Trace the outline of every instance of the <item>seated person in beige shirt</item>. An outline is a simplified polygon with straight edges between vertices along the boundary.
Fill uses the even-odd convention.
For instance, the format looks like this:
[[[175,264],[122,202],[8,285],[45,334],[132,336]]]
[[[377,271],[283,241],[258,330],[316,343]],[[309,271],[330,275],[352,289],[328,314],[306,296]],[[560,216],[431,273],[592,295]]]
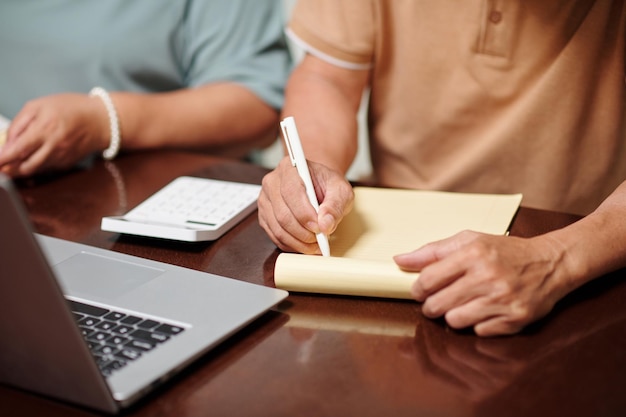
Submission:
[[[372,165],[377,183],[383,186],[488,193],[523,193],[525,206],[589,215],[581,221],[557,231],[530,239],[486,235],[468,231],[394,258],[402,269],[421,272],[411,291],[427,317],[442,317],[454,328],[472,327],[479,336],[514,333],[548,313],[559,299],[586,282],[626,265],[626,154],[624,115],[625,6],[599,0],[539,2],[470,0],[466,1],[298,0],[287,34],[307,52],[288,83],[284,116],[295,116],[320,203],[319,214],[310,206],[296,172],[285,158],[265,179],[259,203],[259,222],[281,250],[318,254],[315,232],[331,234],[351,207],[354,193],[344,176],[357,151],[357,112],[364,89],[370,88],[368,121]]]

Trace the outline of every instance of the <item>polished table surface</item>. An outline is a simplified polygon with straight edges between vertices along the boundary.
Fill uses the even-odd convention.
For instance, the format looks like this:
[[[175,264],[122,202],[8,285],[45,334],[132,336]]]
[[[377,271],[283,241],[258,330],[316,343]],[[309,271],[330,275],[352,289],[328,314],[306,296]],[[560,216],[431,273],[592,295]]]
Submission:
[[[205,356],[124,414],[140,416],[601,416],[626,416],[626,283],[619,271],[575,291],[558,304],[549,316],[512,337],[480,338],[467,331],[452,331],[441,321],[424,318],[417,302],[380,299],[295,294]],[[254,165],[182,152],[164,151],[123,155],[112,162],[97,161],[90,167],[58,175],[21,181],[17,184],[37,232],[226,276],[258,284],[273,286],[273,267],[278,251],[259,226],[255,212],[217,242],[188,244],[126,236],[99,230],[101,216],[122,214],[177,176],[186,175],[259,183],[267,170]],[[0,415],[87,416],[98,413],[6,387],[0,387]],[[521,207],[510,232],[519,236],[534,236],[577,220],[576,216]]]

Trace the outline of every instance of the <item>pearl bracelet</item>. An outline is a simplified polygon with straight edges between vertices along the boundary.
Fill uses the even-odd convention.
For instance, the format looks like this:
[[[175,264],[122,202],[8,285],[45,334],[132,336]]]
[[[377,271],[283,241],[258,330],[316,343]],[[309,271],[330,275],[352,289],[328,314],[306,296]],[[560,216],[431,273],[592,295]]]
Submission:
[[[111,160],[116,157],[120,149],[121,141],[119,127],[119,122],[116,110],[112,101],[107,91],[101,87],[94,87],[89,93],[90,98],[95,96],[101,99],[106,109],[109,119],[109,125],[111,134],[109,147],[102,152],[102,157],[107,160]]]

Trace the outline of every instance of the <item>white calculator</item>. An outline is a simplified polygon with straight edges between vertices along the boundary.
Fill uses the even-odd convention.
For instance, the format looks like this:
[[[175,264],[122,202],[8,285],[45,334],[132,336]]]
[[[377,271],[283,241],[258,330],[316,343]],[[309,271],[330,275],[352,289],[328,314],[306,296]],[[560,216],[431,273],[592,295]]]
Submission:
[[[217,239],[256,209],[261,185],[183,176],[174,180],[123,216],[102,217],[101,230],[150,237],[193,242],[198,241],[208,241]]]

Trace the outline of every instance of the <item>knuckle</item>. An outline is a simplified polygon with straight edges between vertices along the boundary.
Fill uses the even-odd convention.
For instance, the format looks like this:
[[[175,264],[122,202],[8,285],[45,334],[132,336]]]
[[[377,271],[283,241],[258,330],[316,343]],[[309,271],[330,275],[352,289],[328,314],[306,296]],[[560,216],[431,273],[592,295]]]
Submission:
[[[471,239],[475,238],[477,234],[473,231],[468,229],[466,229],[459,232],[458,232],[457,236],[466,239]]]
[[[419,277],[415,283],[415,289],[419,291],[424,294],[429,294],[432,290],[434,285],[434,281],[425,270],[420,273]]]
[[[531,306],[527,303],[519,301],[511,303],[511,322],[515,324],[521,324],[529,322],[532,319],[533,315]]]
[[[455,329],[460,329],[466,327],[465,321],[464,317],[459,314],[457,314],[453,309],[445,314],[445,320],[448,325],[449,326]]]
[[[492,290],[490,294],[492,298],[503,298],[513,294],[513,289],[509,282],[505,280],[494,280],[491,286]],[[497,276],[493,272],[488,276]]]
[[[427,298],[422,306],[422,312],[426,317],[433,318],[439,317],[443,314],[440,309],[440,306],[436,299],[431,298]]]
[[[509,335],[519,332],[523,328],[523,324],[518,323],[508,318],[506,319],[500,319],[484,322],[477,323],[472,327],[477,336],[485,337],[491,337]]]
[[[29,100],[23,105],[23,109],[26,111],[32,111],[36,110],[39,106],[39,100],[37,99],[31,99],[33,100]]]
[[[272,183],[273,173],[269,173],[263,176],[261,183],[262,185],[262,189],[265,190],[270,188]]]
[[[489,248],[486,245],[482,240],[478,239],[468,245],[466,252],[468,257],[472,259],[480,259],[482,260],[486,259],[490,252]]]
[[[275,212],[275,217],[277,221],[280,225],[284,225],[291,221],[292,216],[290,210],[280,209]]]

